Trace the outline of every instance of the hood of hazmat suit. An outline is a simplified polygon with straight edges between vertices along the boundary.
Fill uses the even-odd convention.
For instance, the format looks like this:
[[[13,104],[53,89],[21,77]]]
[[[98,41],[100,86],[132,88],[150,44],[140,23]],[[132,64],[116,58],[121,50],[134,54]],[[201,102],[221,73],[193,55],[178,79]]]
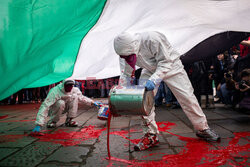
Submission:
[[[133,54],[137,54],[139,50],[140,40],[139,41],[139,36],[134,35],[126,32],[123,32],[114,39],[114,48],[116,53],[121,56],[128,56]]]

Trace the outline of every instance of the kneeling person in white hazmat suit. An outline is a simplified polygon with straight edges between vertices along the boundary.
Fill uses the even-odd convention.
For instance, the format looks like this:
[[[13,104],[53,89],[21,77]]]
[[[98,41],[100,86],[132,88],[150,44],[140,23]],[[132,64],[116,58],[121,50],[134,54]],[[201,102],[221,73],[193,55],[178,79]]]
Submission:
[[[77,112],[78,108],[78,103],[81,102],[90,106],[90,105],[99,106],[99,102],[95,102],[91,99],[85,96],[83,96],[81,91],[76,87],[74,87],[75,81],[70,79],[66,79],[61,83],[51,89],[48,95],[45,100],[41,105],[38,112],[35,124],[36,124],[36,126],[33,130],[33,132],[40,132],[41,127],[45,125],[45,120],[49,115],[50,119],[47,124],[47,128],[52,128],[56,127],[56,123],[59,121],[62,114],[67,113],[67,118],[65,124],[66,126],[70,127],[74,127],[78,126],[77,122],[73,121],[72,119],[76,117]]]
[[[193,93],[193,88],[180,59],[180,55],[170,44],[165,36],[158,32],[147,32],[132,34],[124,32],[117,36],[114,40],[114,47],[115,51],[120,57],[120,65],[122,63],[122,59],[125,59],[125,68],[122,70],[119,83],[122,86],[127,86],[131,83],[126,81],[133,77],[133,75],[136,65],[143,68],[139,82],[140,85],[145,85],[145,90],[154,90],[156,86],[163,80],[168,86],[174,94],[182,108],[196,130],[196,135],[199,137],[209,141],[216,141],[221,138],[212,130],[208,126],[206,117],[201,109],[197,100]],[[137,151],[146,149],[159,143],[157,134],[159,133],[157,125],[155,121],[155,109],[154,106],[149,116],[142,116],[143,120],[143,129],[144,135],[139,143],[133,148]]]

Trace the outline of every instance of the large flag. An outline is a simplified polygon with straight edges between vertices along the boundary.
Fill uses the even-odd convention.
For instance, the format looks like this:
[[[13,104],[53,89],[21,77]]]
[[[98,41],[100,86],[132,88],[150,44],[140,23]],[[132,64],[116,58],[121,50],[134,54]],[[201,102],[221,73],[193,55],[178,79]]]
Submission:
[[[43,86],[57,82],[69,77],[80,80],[84,80],[89,77],[94,77],[98,79],[106,78],[120,75],[119,59],[113,49],[113,40],[116,35],[124,31],[134,32],[151,31],[159,31],[165,34],[169,41],[177,50],[182,55],[186,53],[205,40],[217,35],[230,31],[243,32],[250,32],[250,5],[249,0],[135,0],[28,0],[2,0],[0,5],[0,98],[0,100],[23,88],[38,87]],[[235,38],[238,43],[245,36],[241,34],[240,38]],[[221,41],[217,47],[226,48]],[[231,39],[227,47],[233,44]],[[204,50],[206,53],[210,50]]]

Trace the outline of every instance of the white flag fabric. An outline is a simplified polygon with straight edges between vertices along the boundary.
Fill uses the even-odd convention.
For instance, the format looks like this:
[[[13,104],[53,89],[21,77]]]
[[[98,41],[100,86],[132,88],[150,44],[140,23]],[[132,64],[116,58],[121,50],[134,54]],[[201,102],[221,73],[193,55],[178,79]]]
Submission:
[[[130,32],[159,31],[166,35],[166,36],[174,48],[175,47],[180,54],[184,54],[196,45],[207,38],[219,33],[227,31],[237,31],[250,32],[250,4],[249,0],[165,0],[108,0],[103,12],[98,22],[90,31],[83,40],[79,51],[72,78],[83,80],[89,77],[95,77],[98,79],[112,77],[120,74],[119,60],[113,49],[113,40],[115,36],[124,31]]]

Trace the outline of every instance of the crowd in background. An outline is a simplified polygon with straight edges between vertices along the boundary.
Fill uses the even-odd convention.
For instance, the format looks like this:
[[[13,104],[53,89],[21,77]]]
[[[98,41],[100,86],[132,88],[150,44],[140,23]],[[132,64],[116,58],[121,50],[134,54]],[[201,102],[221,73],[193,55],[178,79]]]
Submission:
[[[84,95],[88,97],[97,98],[103,98],[108,97],[110,89],[115,85],[117,85],[119,80],[119,77],[112,77],[114,78],[102,79],[98,80],[93,78],[87,80],[75,81],[75,85],[74,86],[79,88],[83,94]],[[8,104],[13,104],[34,103],[40,103],[44,101],[48,94],[50,89],[56,86],[56,85],[60,83],[50,84],[52,85],[42,87],[34,88],[23,89],[14,94],[7,98],[1,101],[0,102],[0,103],[5,105]]]
[[[250,111],[250,48],[249,44],[243,45],[242,44],[233,47],[229,50],[216,56],[206,60],[196,62],[192,64],[184,64],[185,69],[194,88],[194,93],[202,108],[215,108],[214,103],[220,103],[225,104],[225,107],[229,107],[234,109],[245,110]],[[171,106],[175,108],[180,107],[174,96],[171,91],[164,82],[161,82],[157,93],[155,97],[155,102],[156,106],[162,105],[164,102],[167,107]],[[250,38],[247,40],[250,41]]]
[[[225,104],[225,107],[229,107],[236,109],[250,110],[250,46],[239,44],[238,46],[234,46],[229,50],[225,52],[206,60],[196,62],[192,64],[184,64],[185,69],[194,88],[194,93],[202,108],[215,108],[214,103],[221,103]],[[103,98],[108,97],[109,92],[113,85],[117,85],[120,77],[114,77],[112,78],[97,80],[95,78],[82,81],[76,81],[75,86],[79,88],[86,97]],[[37,88],[33,88],[23,89],[3,100],[0,103],[5,105],[8,104],[37,103],[44,101],[50,89],[59,83]],[[173,94],[166,84],[162,81],[159,86],[155,99],[155,107],[165,104],[166,107],[177,108],[181,107]],[[140,76],[141,69],[137,69],[135,74],[136,78],[135,84]],[[250,42],[250,37],[248,39]]]

